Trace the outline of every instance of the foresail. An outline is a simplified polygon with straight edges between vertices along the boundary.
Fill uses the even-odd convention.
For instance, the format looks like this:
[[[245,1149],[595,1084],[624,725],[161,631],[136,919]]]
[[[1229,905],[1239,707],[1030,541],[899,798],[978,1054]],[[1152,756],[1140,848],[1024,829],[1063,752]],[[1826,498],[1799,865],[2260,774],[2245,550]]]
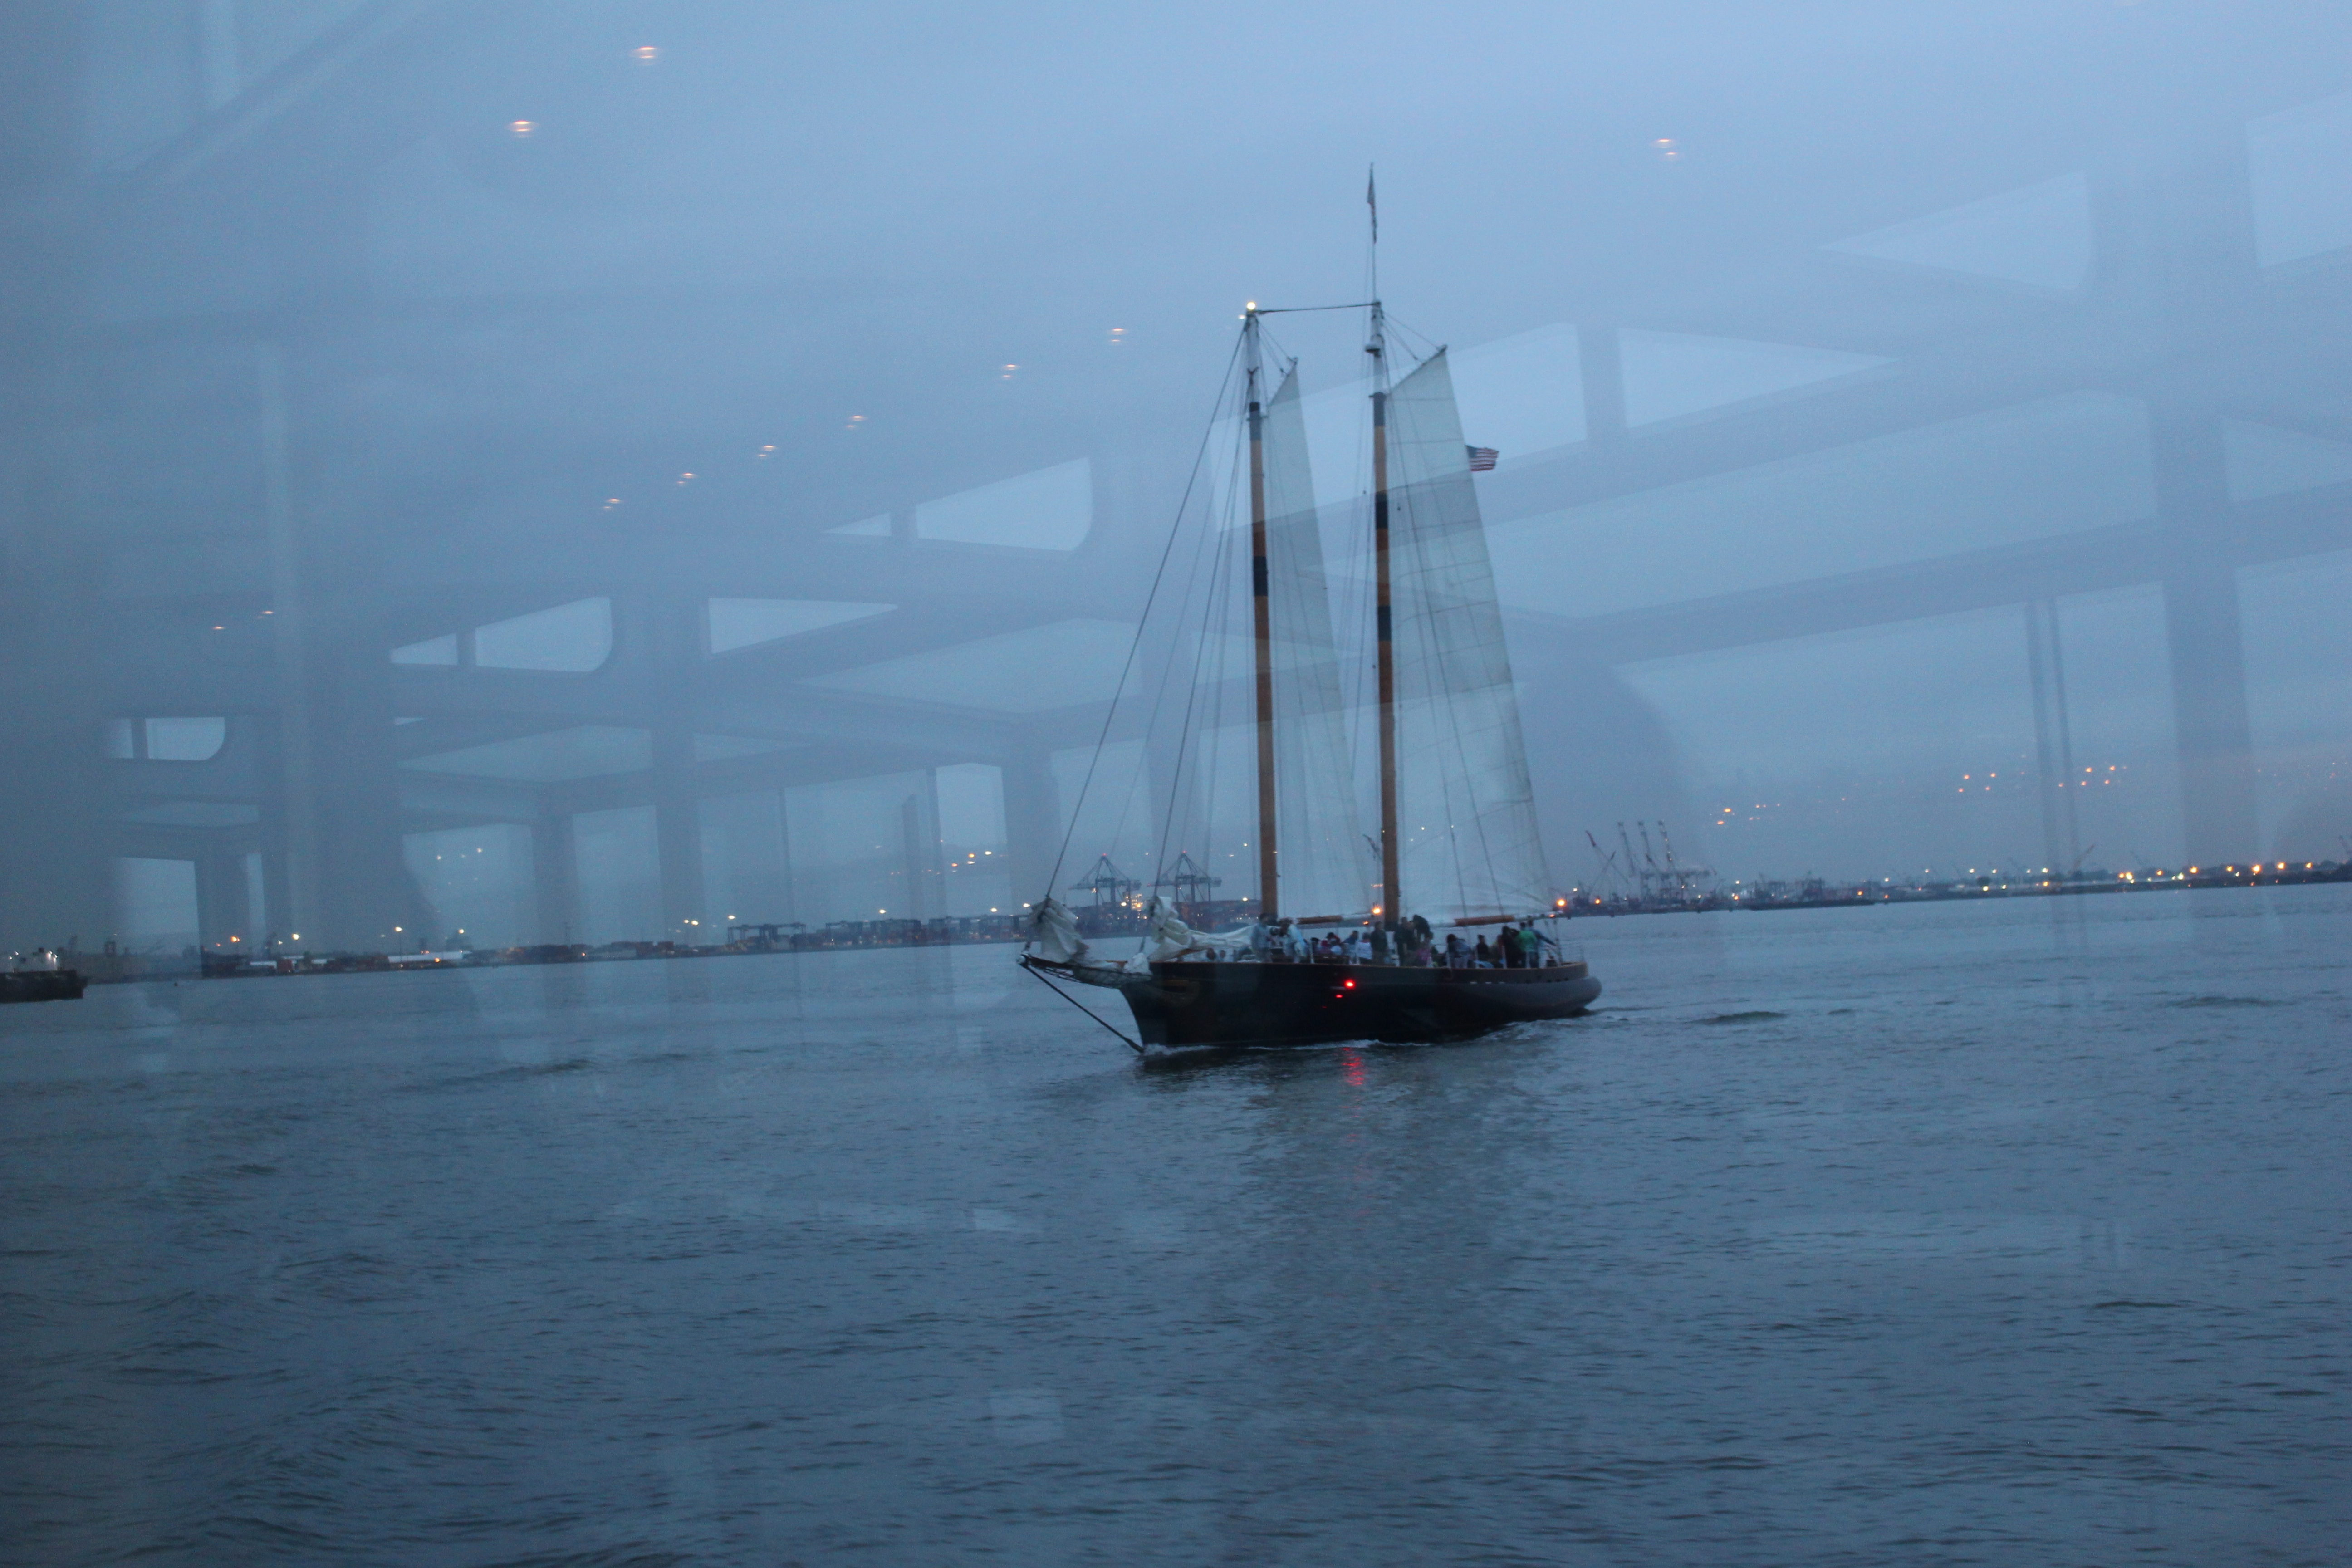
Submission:
[[[1441,351],[1398,383],[1388,400],[1392,593],[1398,711],[1400,867],[1404,912],[1447,918],[1532,913],[1550,906],[1550,883],[1536,821],[1518,709],[1487,550],[1444,352]]]
[[[1342,703],[1342,682],[1296,370],[1290,372],[1266,407],[1263,430],[1266,497],[1269,615],[1273,637],[1279,910],[1292,916],[1360,913],[1370,908],[1371,878],[1356,796]]]

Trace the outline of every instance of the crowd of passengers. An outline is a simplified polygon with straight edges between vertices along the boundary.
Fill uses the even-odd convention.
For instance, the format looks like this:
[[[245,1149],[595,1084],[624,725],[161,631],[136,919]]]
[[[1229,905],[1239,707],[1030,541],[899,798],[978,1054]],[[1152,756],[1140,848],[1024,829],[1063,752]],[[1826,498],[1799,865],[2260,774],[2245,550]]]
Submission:
[[[1344,963],[1457,968],[1537,968],[1563,962],[1557,941],[1528,921],[1502,924],[1491,943],[1483,932],[1470,943],[1458,932],[1447,932],[1441,941],[1424,918],[1415,915],[1393,927],[1360,928],[1312,937],[1289,920],[1255,921],[1248,933],[1248,956],[1259,962]]]

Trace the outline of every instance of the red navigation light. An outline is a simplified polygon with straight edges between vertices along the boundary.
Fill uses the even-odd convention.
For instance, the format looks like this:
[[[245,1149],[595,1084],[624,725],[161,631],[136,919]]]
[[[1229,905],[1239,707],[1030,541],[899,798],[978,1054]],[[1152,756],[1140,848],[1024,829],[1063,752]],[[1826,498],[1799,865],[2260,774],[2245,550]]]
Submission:
[[[1351,989],[1355,988],[1357,983],[1354,979],[1349,978],[1343,981],[1343,988],[1348,989]]]

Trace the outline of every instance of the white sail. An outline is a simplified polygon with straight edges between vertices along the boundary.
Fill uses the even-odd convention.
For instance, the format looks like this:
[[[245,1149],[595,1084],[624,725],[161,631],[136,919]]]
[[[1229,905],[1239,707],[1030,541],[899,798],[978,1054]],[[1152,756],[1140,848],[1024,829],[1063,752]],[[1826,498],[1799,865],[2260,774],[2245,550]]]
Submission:
[[[1268,587],[1274,674],[1278,911],[1292,917],[1362,913],[1371,904],[1371,882],[1347,735],[1341,678],[1300,398],[1294,367],[1265,408],[1263,430],[1267,525]]]
[[[1434,920],[1538,912],[1550,907],[1550,884],[1537,825],[1518,710],[1491,567],[1444,352],[1441,350],[1397,384],[1388,400],[1391,570],[1396,677],[1402,910]]]

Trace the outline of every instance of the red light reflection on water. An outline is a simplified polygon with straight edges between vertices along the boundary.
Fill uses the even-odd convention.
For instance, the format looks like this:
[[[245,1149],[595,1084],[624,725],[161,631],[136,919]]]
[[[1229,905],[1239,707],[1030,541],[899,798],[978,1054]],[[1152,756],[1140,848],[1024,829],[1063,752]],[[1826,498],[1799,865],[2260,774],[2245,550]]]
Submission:
[[[1345,1080],[1351,1086],[1363,1087],[1367,1081],[1365,1057],[1360,1050],[1353,1047],[1345,1047],[1339,1053]]]

